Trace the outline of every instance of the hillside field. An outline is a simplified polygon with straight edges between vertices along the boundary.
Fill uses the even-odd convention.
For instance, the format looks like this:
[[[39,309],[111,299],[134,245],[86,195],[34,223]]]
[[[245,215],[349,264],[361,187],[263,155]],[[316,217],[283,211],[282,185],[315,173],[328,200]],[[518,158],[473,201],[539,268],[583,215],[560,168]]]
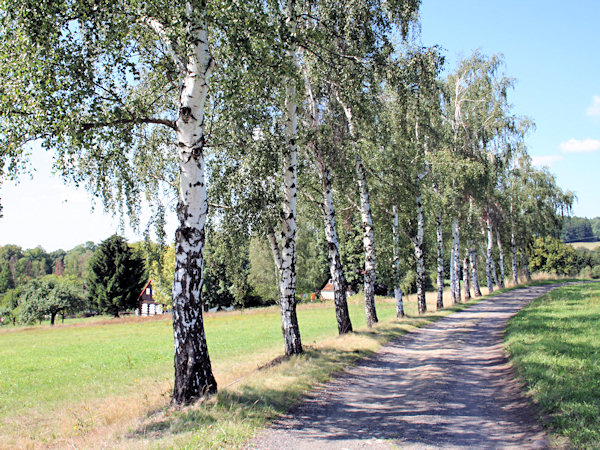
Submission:
[[[600,241],[596,241],[598,242],[573,242],[568,244],[575,248],[584,248],[589,250],[593,250],[599,248],[600,248]]]

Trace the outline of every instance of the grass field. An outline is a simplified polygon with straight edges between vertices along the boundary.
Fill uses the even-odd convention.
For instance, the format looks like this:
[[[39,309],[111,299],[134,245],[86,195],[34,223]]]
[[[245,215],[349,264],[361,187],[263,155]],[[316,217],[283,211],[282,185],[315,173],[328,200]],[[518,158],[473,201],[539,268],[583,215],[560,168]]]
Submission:
[[[281,355],[283,347],[278,307],[213,314],[205,318],[208,345],[220,392],[210,405],[178,411],[168,409],[172,384],[172,324],[168,318],[136,318],[73,323],[52,327],[9,328],[0,331],[0,443],[14,447],[49,445],[85,447],[92,446],[207,446],[238,445],[267,419],[283,412],[311,386],[326,379],[334,371],[374,350],[382,343],[412,327],[422,325],[438,317],[439,313],[417,319],[415,298],[408,297],[405,308],[410,318],[397,323],[393,299],[377,299],[377,310],[381,324],[372,331],[365,330],[364,306],[360,298],[350,300],[350,313],[356,333],[342,338],[338,338],[334,310],[332,303],[303,304],[297,310],[306,354],[274,367],[261,370],[256,369]],[[435,298],[428,298],[429,309],[434,309]]]
[[[540,408],[542,416],[550,431],[560,439],[569,439],[561,444],[577,448],[600,448],[600,283],[567,286],[554,291],[533,302],[510,321],[506,336],[506,346],[519,375],[524,379],[533,398]]]
[[[573,242],[568,244],[572,246],[575,248],[584,248],[589,250],[593,250],[600,247],[600,241],[596,241],[598,242]]]

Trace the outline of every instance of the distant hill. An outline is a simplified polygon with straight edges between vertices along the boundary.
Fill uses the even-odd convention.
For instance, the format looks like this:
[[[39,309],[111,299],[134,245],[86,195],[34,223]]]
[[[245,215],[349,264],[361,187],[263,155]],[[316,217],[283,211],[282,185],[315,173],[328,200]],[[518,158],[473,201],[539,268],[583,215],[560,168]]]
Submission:
[[[592,218],[591,219],[573,216],[565,219],[562,230],[561,235],[562,240],[567,243],[576,242],[593,242],[600,241],[600,217]]]

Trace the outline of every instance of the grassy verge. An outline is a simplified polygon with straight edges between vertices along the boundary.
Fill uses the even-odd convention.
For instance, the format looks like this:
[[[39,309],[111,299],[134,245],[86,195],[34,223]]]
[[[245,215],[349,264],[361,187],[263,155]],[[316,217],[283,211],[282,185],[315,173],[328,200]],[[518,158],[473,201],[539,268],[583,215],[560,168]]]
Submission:
[[[506,347],[519,375],[524,379],[535,402],[539,405],[543,418],[551,433],[559,439],[568,439],[571,445],[581,448],[600,448],[600,282],[566,286],[553,291],[531,303],[510,321],[506,331]]]

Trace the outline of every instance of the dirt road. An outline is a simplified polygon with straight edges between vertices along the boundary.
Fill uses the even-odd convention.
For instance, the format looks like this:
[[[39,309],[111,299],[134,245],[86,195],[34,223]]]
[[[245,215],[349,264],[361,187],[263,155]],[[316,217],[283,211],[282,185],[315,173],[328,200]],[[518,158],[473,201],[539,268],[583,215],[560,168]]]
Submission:
[[[515,381],[503,349],[502,341],[503,331],[509,318],[527,303],[552,289],[555,285],[532,287],[511,291],[488,299],[393,341],[378,352],[316,391],[286,417],[278,421],[249,444],[249,448],[264,449],[313,449],[394,448],[466,448],[543,448],[547,446],[546,437],[534,417],[528,401]]]

